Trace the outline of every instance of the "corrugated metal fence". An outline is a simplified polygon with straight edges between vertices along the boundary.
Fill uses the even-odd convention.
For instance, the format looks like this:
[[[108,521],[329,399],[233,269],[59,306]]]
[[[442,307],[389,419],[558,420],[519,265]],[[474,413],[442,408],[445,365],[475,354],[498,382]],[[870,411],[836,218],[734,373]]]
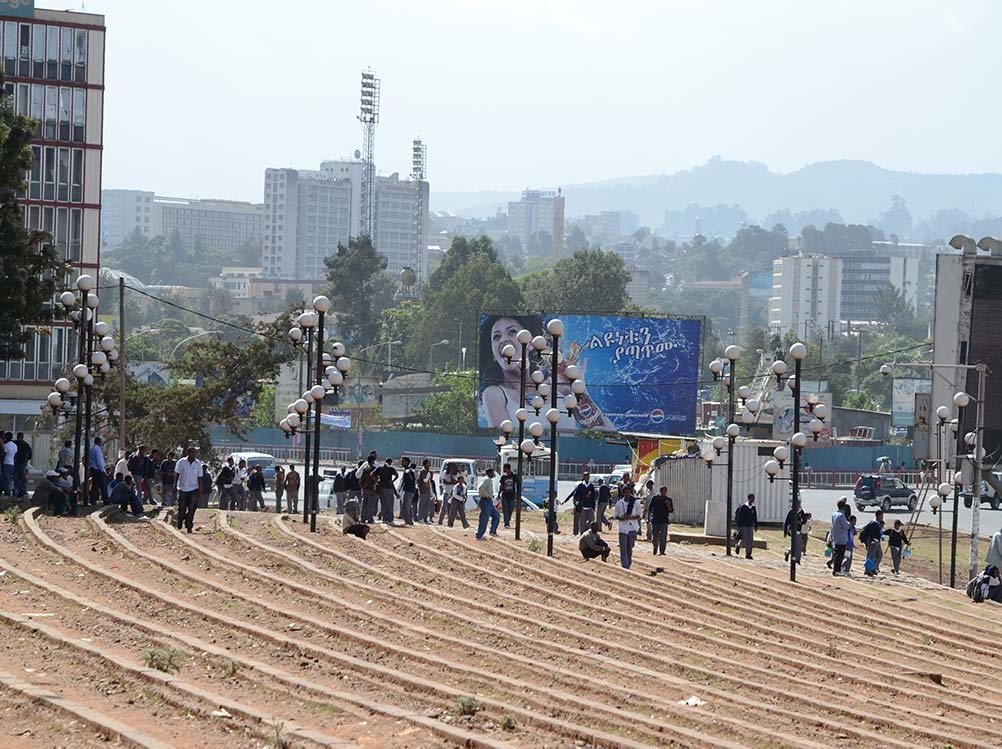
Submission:
[[[671,522],[689,525],[702,525],[705,517],[705,502],[710,498],[711,484],[711,471],[707,469],[705,462],[698,456],[685,456],[681,457],[669,457],[655,470],[652,476],[656,489],[667,485],[669,494],[672,498],[675,510]]]

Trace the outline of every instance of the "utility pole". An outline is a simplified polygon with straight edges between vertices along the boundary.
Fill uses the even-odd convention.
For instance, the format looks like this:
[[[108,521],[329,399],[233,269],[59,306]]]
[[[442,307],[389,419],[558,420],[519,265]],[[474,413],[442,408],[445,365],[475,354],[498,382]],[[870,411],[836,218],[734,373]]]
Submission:
[[[124,452],[126,448],[126,418],[125,414],[126,404],[125,392],[126,378],[126,336],[125,313],[125,285],[124,276],[119,276],[119,389],[119,451]]]

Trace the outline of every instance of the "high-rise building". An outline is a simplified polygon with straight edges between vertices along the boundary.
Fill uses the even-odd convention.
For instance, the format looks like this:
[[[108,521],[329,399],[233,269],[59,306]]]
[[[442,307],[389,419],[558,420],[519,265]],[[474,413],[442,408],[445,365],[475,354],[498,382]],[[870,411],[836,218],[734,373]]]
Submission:
[[[893,287],[903,292],[905,298],[915,309],[918,301],[918,275],[920,258],[906,256],[892,256],[873,250],[855,250],[838,256],[842,266],[841,319],[850,322],[864,322],[877,321],[876,300],[881,291],[889,287]]]
[[[3,56],[4,87],[17,113],[33,117],[39,122],[31,146],[34,162],[22,200],[27,228],[48,231],[59,254],[71,263],[74,274],[66,281],[71,289],[77,275],[86,273],[97,277],[100,259],[101,195],[100,187],[103,138],[105,24],[103,15],[33,8],[33,3],[0,3],[0,46]],[[30,431],[52,383],[75,356],[70,326],[59,321],[38,330],[28,343],[22,361],[0,361],[0,427]]]
[[[772,295],[769,302],[769,326],[773,332],[782,335],[791,330],[800,331],[805,323],[814,330],[828,331],[828,322],[842,319],[841,303],[843,282],[840,259],[821,255],[802,255],[783,257],[773,260],[773,274]]]
[[[387,272],[396,276],[405,268],[411,268],[421,277],[426,277],[425,269],[419,267],[421,257],[424,253],[418,250],[426,240],[423,234],[428,222],[429,186],[426,181],[417,182],[399,179],[399,175],[395,173],[387,177],[377,177],[375,183],[375,214],[373,224],[373,243],[377,250],[387,258]],[[417,218],[419,210],[424,212],[423,220],[419,222]]]
[[[565,202],[560,190],[555,191],[524,190],[520,200],[508,203],[509,234],[518,238],[524,248],[528,249],[533,241],[538,241],[541,233],[549,234],[552,244],[552,253],[554,260],[559,260],[563,253],[564,231],[564,216]]]
[[[331,161],[323,161],[319,170],[267,169],[265,175],[265,213],[263,229],[263,268],[266,277],[306,280],[322,278],[326,275],[325,258],[335,253],[339,244],[344,244],[359,234],[362,164],[356,161]],[[375,177],[374,189],[373,244],[387,258],[387,271],[395,275],[407,267],[417,270],[419,242],[426,241],[416,236],[421,227],[427,227],[428,183],[400,180],[398,173],[386,177]],[[416,219],[420,200],[425,219],[419,226]]]
[[[155,196],[153,203],[152,235],[170,238],[177,235],[186,246],[199,245],[207,249],[235,250],[249,242],[260,243],[263,233],[264,207],[260,204],[238,201],[208,199],[204,200]]]
[[[113,249],[121,245],[127,237],[137,230],[148,239],[155,235],[153,228],[153,207],[154,193],[149,191],[120,189],[103,189],[101,193],[101,250]]]

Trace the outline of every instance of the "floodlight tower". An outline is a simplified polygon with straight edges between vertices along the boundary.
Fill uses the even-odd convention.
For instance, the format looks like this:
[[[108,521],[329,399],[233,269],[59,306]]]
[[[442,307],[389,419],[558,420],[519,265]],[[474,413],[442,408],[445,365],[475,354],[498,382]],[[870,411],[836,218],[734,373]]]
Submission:
[[[426,208],[424,198],[424,185],[427,179],[427,146],[419,139],[414,139],[412,153],[412,167],[411,178],[416,192],[414,224],[416,244],[415,260],[418,278],[422,280],[426,279],[427,273],[426,258],[426,242],[424,234],[424,216]]]
[[[374,158],[374,144],[375,128],[379,119],[380,81],[370,69],[361,73],[361,91],[359,120],[363,127],[363,139],[361,197],[359,216],[359,235],[371,237],[374,218],[375,173]]]

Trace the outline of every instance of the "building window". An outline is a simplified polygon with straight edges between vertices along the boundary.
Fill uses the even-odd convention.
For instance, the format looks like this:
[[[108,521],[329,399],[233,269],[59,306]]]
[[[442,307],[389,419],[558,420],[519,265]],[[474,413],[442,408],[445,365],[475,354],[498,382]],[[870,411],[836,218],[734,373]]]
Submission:
[[[51,26],[47,28],[46,55],[47,64],[46,71],[46,80],[56,80],[58,76],[59,42],[59,28]]]

